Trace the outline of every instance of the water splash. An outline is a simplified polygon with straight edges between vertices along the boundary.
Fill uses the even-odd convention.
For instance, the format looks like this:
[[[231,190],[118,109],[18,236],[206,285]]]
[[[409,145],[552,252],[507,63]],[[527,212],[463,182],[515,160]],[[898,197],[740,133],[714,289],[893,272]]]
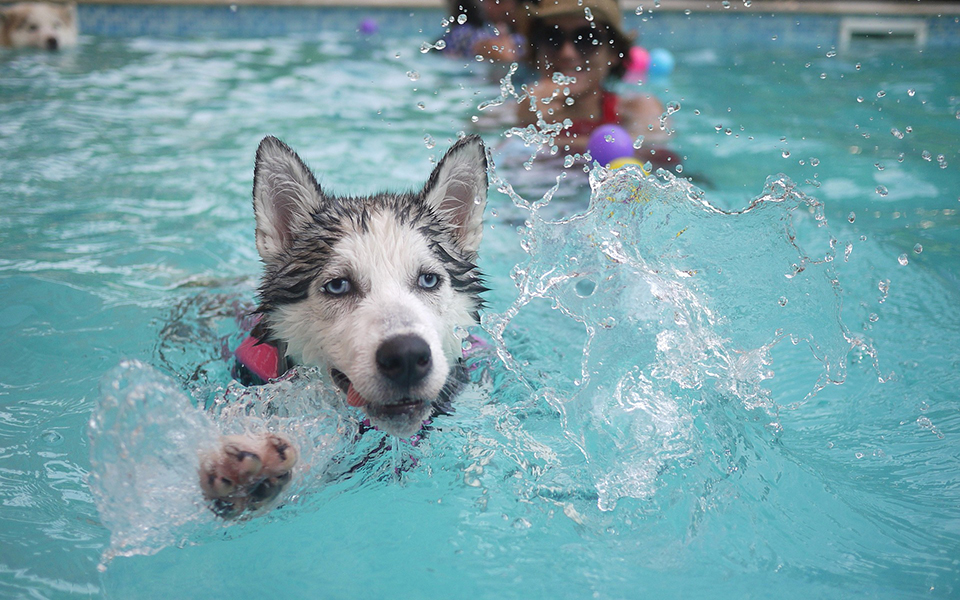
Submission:
[[[300,505],[328,474],[331,461],[358,435],[359,423],[341,410],[335,388],[312,374],[295,369],[274,383],[248,389],[234,383],[221,392],[203,409],[204,402],[193,402],[176,380],[139,361],[125,361],[102,379],[101,396],[89,423],[91,470],[89,481],[102,521],[111,533],[110,547],[103,553],[101,571],[116,556],[150,555],[168,546],[198,543],[246,522],[225,522],[216,518],[203,498],[198,481],[199,455],[216,447],[221,434],[283,432],[300,450],[300,459],[290,485],[271,507]],[[259,516],[258,523],[279,517],[276,510],[267,517]]]
[[[836,242],[829,233],[820,202],[801,194],[786,176],[769,177],[762,193],[740,212],[725,212],[709,204],[701,191],[667,173],[651,178],[628,168],[612,171],[599,167],[591,171],[591,200],[586,212],[561,221],[543,221],[538,212],[550,199],[529,203],[510,189],[515,206],[530,211],[520,239],[528,258],[511,273],[519,292],[505,312],[485,315],[483,323],[503,364],[527,394],[519,410],[544,402],[558,415],[563,436],[582,453],[576,467],[587,474],[601,511],[613,510],[623,497],[657,503],[657,492],[675,475],[683,477],[691,468],[705,478],[736,472],[748,463],[752,445],[779,435],[778,411],[801,406],[827,385],[844,382],[848,352],[865,342],[852,336],[841,320],[839,284],[832,268]],[[806,249],[798,243],[798,222],[811,247]],[[564,481],[584,479],[567,471]]]

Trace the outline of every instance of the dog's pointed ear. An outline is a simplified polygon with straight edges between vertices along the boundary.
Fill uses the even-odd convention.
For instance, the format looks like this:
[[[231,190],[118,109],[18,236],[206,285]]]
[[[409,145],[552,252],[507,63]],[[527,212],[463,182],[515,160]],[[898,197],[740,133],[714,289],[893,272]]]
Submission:
[[[472,135],[459,140],[447,152],[435,168],[424,189],[422,197],[427,206],[431,208],[443,219],[454,226],[456,239],[461,249],[470,254],[477,254],[483,233],[482,216],[486,202],[488,185],[486,151],[480,136]]]
[[[298,230],[309,223],[323,201],[323,194],[310,170],[293,150],[275,137],[266,137],[261,142],[257,151],[253,191],[253,199],[256,222],[256,243],[258,252],[264,261],[269,261],[288,249]]]

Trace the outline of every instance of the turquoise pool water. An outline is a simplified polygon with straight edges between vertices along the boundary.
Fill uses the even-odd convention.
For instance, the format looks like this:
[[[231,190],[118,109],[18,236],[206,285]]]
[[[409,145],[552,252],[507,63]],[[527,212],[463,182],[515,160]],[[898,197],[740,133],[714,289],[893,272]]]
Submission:
[[[199,39],[85,37],[77,51],[57,55],[11,52],[0,55],[0,272],[2,344],[0,373],[0,596],[49,598],[474,597],[950,598],[960,593],[960,431],[957,252],[960,247],[960,53],[950,47],[922,53],[905,45],[861,44],[842,56],[823,45],[673,45],[679,67],[668,80],[646,84],[675,104],[673,142],[701,190],[666,175],[645,180],[626,172],[587,174],[541,158],[526,170],[527,150],[476,106],[501,94],[483,73],[419,49],[440,36],[439,22],[418,14],[408,31],[394,22],[375,37],[358,39],[350,27],[294,36]],[[375,433],[349,444],[357,415],[321,401],[334,393],[311,376],[258,391],[258,404],[230,383],[222,348],[238,341],[234,316],[252,299],[258,271],[250,201],[254,149],[262,135],[275,134],[297,148],[328,188],[346,192],[418,186],[457,132],[480,126],[497,163],[482,254],[491,288],[482,331],[493,350],[477,358],[476,384],[422,444],[383,450]],[[197,503],[188,461],[213,426],[238,427],[247,419],[284,419],[257,408],[274,399],[311,413],[284,421],[299,439],[312,441],[303,470],[283,508],[250,522],[222,525]],[[549,204],[537,204],[561,172],[567,173]]]

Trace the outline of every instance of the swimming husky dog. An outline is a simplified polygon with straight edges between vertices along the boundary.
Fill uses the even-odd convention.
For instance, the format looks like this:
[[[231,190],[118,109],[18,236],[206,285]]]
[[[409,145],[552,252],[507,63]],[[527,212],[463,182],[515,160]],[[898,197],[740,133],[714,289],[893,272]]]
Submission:
[[[55,4],[43,2],[24,2],[0,8],[0,46],[19,48],[31,47],[49,50],[56,50],[77,45],[77,8],[75,3],[65,4]]]
[[[259,321],[248,348],[267,349],[268,362],[277,361],[276,373],[282,374],[289,364],[316,366],[328,372],[345,393],[348,404],[364,412],[374,427],[403,438],[416,433],[433,412],[442,410],[465,381],[461,350],[467,328],[477,323],[484,285],[476,263],[487,193],[487,163],[484,145],[477,135],[458,140],[438,163],[421,191],[413,193],[382,193],[367,197],[338,197],[325,194],[306,165],[292,149],[274,137],[264,138],[257,152],[253,194],[257,249],[265,267],[259,291]],[[280,494],[297,459],[297,450],[280,434],[260,437],[236,436],[222,438],[220,450],[201,459],[201,487],[217,513],[227,517],[265,504]]]

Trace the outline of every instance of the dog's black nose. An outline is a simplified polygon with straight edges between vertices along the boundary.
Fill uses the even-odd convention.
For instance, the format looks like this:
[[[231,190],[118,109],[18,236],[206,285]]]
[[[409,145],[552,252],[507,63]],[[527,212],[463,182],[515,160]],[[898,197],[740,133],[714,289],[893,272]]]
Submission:
[[[381,374],[403,388],[409,388],[423,379],[430,372],[432,361],[429,345],[420,336],[410,334],[393,337],[385,341],[378,349],[376,353],[376,360],[378,368]]]
[[[48,50],[57,50],[58,48],[58,42],[57,38],[53,37],[49,38],[48,38],[46,42],[46,46]]]

